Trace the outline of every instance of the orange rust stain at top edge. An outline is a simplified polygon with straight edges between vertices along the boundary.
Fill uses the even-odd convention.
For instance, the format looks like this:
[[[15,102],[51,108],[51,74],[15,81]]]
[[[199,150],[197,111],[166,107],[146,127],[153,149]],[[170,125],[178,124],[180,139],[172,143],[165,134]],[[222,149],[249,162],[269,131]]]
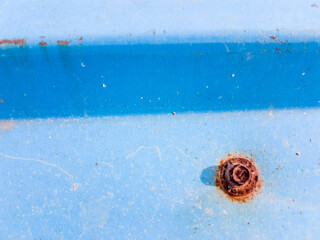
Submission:
[[[230,200],[240,202],[238,203],[243,203],[253,198],[254,194],[260,190],[261,186],[261,179],[257,168],[252,158],[245,157],[241,154],[228,154],[228,156],[222,159],[218,167],[216,181],[215,181],[217,186]],[[225,179],[225,175],[226,167],[231,163],[229,162],[235,160],[233,164],[236,164],[234,169],[242,168],[241,163],[238,167],[239,160],[242,161],[241,159],[244,159],[244,165],[250,173],[248,181],[241,185],[237,187],[229,185],[230,189],[226,189],[226,185],[227,179]],[[237,193],[233,193],[232,190],[236,190]],[[250,166],[245,165],[249,164]]]
[[[272,35],[269,37],[273,40],[276,40],[276,37]]]
[[[39,46],[47,46],[47,43],[45,41],[41,41],[40,43],[39,41]]]
[[[12,121],[3,120],[5,121],[0,121],[0,129],[3,131],[7,131],[14,127],[14,122]]]
[[[17,45],[21,46],[25,44],[26,44],[26,40],[24,39],[15,39],[11,40],[7,39],[0,39],[0,45]]]
[[[70,42],[66,40],[58,40],[57,43],[59,45],[68,45]]]

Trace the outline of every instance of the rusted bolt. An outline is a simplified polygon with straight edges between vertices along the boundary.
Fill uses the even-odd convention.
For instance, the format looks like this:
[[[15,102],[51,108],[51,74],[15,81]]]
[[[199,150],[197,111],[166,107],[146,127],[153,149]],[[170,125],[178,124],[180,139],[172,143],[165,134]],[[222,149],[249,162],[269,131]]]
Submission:
[[[218,168],[217,173],[216,183],[218,187],[219,187],[233,199],[242,201],[245,200],[251,196],[253,192],[257,190],[260,186],[260,178],[256,167],[252,160],[248,158],[240,156],[231,156],[226,159],[222,160]]]

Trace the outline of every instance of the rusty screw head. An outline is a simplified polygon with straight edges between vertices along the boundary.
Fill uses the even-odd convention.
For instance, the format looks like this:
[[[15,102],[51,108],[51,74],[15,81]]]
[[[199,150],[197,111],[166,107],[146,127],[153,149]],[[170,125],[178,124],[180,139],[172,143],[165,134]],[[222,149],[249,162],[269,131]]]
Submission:
[[[260,186],[260,181],[258,172],[256,167],[252,161],[244,157],[232,157],[221,162],[218,168],[216,181],[218,186],[225,192],[229,195],[236,198],[249,196],[252,192]]]

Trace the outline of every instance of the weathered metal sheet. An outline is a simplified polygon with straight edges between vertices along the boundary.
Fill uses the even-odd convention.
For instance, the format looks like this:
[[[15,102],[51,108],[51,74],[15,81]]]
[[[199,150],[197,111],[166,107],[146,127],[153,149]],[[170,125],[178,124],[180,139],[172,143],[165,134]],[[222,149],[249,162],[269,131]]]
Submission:
[[[312,1],[250,1],[245,4],[237,1],[118,1],[114,2],[92,1],[0,1],[0,239],[259,239],[318,239],[320,235],[319,221],[320,139],[319,31],[318,4]],[[229,183],[223,191],[215,185],[219,162],[231,156],[242,156],[256,165],[254,176],[258,175],[260,179],[250,197],[236,201],[227,195]],[[236,184],[241,183],[227,175],[226,179]]]
[[[157,115],[97,118],[26,120],[1,122],[0,154],[1,162],[1,195],[0,199],[1,219],[1,238],[6,239],[93,239],[175,239],[202,238],[267,239],[273,238],[290,239],[312,239],[320,235],[317,223],[319,219],[319,182],[320,175],[319,154],[319,110],[277,110],[273,111],[254,111],[246,112],[171,114]],[[245,203],[232,202],[209,181],[214,175],[210,169],[215,169],[222,157],[235,151],[253,157],[259,169],[262,181],[261,191],[252,200]]]

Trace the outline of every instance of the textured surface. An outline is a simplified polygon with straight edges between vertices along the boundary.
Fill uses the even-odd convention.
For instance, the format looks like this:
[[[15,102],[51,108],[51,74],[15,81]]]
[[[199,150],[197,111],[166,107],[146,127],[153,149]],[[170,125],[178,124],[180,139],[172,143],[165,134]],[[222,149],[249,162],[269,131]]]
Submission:
[[[257,1],[217,0],[146,1],[136,0],[106,1],[62,0],[0,0],[0,235],[0,239],[67,239],[291,239],[319,239],[320,177],[320,123],[319,46],[320,4],[312,0]],[[232,202],[214,186],[215,173],[220,159],[232,152],[254,157],[262,180],[261,190],[252,201],[244,203]]]
[[[202,239],[206,237],[218,238],[251,239],[316,239],[319,235],[319,206],[320,155],[319,110],[283,110],[202,114],[155,115],[105,118],[28,120],[1,122],[0,152],[1,174],[0,221],[0,236],[4,239],[156,239]],[[215,187],[210,185],[207,168],[216,166],[227,153],[236,151],[254,156],[263,181],[261,190],[254,200],[241,204],[229,200]]]

